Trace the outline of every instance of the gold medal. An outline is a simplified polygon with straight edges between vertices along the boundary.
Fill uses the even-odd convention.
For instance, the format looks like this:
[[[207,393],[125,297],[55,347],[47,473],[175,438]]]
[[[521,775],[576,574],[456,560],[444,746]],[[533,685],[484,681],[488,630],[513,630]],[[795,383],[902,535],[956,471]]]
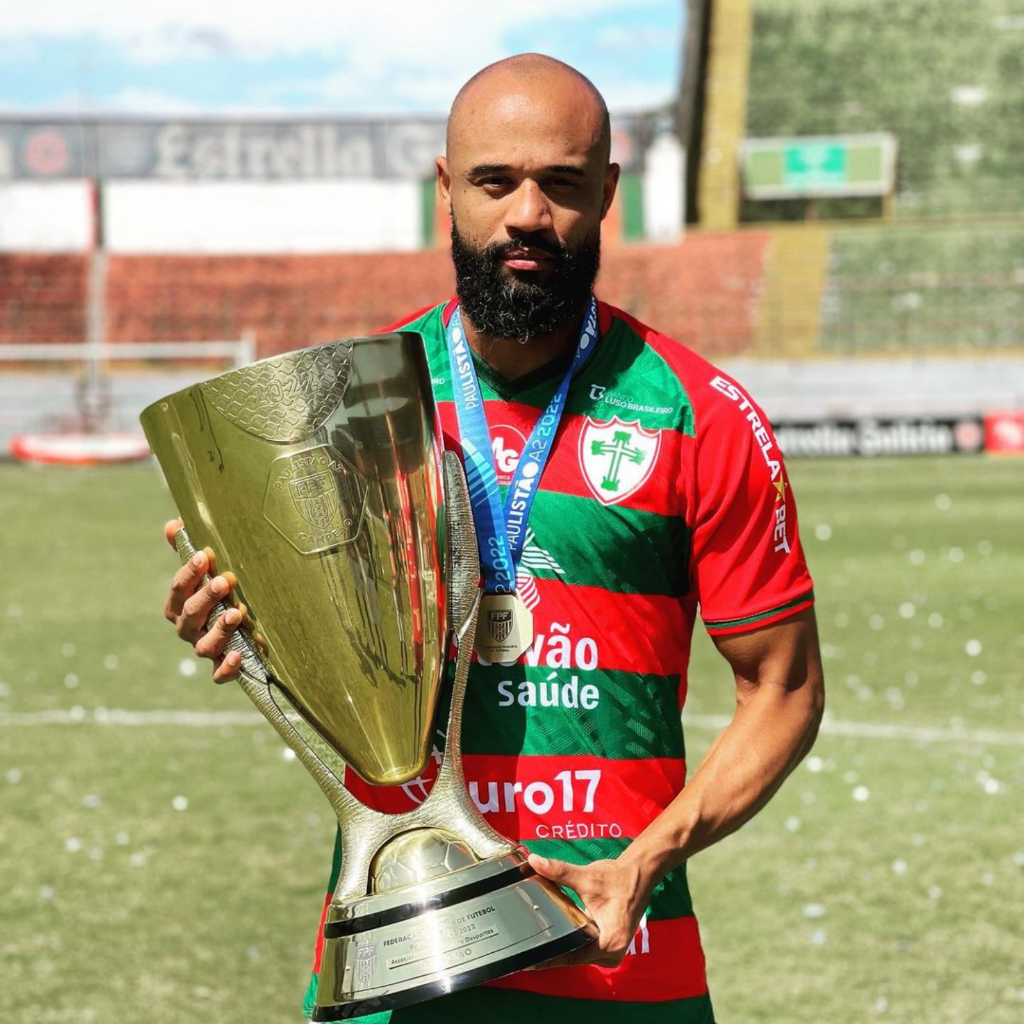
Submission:
[[[480,660],[490,663],[513,663],[531,646],[534,636],[532,614],[518,594],[485,593],[482,597],[475,638],[474,648]]]

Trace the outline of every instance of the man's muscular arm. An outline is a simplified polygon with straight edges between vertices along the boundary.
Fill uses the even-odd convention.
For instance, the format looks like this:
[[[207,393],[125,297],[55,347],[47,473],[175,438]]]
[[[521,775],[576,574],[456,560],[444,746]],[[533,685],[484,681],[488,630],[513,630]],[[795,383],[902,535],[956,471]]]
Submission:
[[[591,962],[610,967],[622,961],[656,884],[672,869],[742,826],[766,804],[814,743],[824,706],[823,676],[813,610],[808,610],[776,625],[748,633],[713,638],[719,650],[728,661],[736,678],[737,704],[732,721],[714,741],[691,780],[666,809],[615,859],[577,866],[532,855],[530,861],[538,873],[577,891],[601,931],[598,941],[557,964]]]

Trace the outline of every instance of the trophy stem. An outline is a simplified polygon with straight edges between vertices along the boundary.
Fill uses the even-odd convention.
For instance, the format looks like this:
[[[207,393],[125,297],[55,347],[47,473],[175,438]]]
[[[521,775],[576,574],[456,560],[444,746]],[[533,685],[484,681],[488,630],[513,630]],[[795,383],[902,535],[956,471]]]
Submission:
[[[452,690],[443,758],[434,787],[421,808],[429,808],[432,802],[447,804],[451,802],[468,811],[461,835],[469,841],[479,856],[486,857],[506,853],[515,846],[490,826],[483,817],[471,809],[463,769],[461,735],[466,690],[473,649],[473,639],[477,626],[481,595],[478,591],[469,616],[461,629]]]

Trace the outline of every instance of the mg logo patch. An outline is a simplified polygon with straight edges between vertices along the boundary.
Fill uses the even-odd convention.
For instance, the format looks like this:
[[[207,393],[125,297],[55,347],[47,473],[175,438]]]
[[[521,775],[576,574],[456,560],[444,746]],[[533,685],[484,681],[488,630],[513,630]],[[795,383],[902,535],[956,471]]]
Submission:
[[[500,485],[507,486],[511,483],[512,478],[526,445],[526,440],[522,433],[515,428],[507,425],[497,425],[491,431],[492,452],[494,456],[497,478]]]
[[[584,478],[595,497],[605,505],[615,504],[636,492],[646,481],[653,471],[660,450],[661,436],[660,431],[649,431],[640,426],[639,421],[625,422],[616,417],[609,422],[599,422],[588,417],[580,435],[579,448],[579,461]]]

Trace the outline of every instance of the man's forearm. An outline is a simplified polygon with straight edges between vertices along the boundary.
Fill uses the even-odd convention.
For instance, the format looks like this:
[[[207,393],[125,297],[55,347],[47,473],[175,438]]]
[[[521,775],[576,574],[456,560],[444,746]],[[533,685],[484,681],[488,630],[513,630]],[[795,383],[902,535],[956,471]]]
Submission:
[[[767,802],[813,744],[821,718],[823,700],[820,676],[809,678],[795,689],[770,681],[751,687],[741,687],[736,712],[732,721],[714,741],[688,785],[621,855],[641,866],[643,874],[657,881],[678,864],[733,832],[755,815]]]

